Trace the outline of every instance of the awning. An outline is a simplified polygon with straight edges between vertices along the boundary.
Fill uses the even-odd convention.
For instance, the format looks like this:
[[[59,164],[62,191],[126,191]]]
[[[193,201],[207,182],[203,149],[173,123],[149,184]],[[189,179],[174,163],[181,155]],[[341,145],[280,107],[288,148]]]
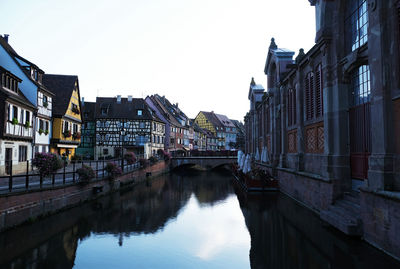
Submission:
[[[61,144],[57,144],[57,147],[60,148],[76,148],[79,146],[75,145]]]
[[[190,148],[186,147],[184,147],[182,148],[186,151],[190,151]]]

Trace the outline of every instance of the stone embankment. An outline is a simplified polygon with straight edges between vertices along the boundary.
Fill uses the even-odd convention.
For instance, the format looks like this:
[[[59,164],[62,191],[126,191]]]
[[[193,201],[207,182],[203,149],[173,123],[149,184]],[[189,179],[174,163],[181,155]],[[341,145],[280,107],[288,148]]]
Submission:
[[[126,186],[130,186],[143,181],[147,178],[160,175],[169,172],[169,163],[161,161],[153,165],[146,168],[127,173],[113,180],[106,179],[99,181],[92,182],[86,185],[81,185],[77,184],[70,186],[57,188],[48,190],[34,191],[29,191],[22,193],[5,196],[0,196],[0,231],[2,231],[29,221],[33,221],[44,216],[53,214],[61,210],[76,206],[84,202],[96,199],[99,197],[120,189]]]

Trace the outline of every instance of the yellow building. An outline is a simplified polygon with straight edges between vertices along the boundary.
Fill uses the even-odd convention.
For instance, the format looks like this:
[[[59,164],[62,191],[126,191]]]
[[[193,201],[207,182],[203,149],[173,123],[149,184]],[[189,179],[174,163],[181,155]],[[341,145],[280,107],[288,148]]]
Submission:
[[[75,149],[80,145],[82,117],[78,78],[77,76],[57,75],[46,75],[43,76],[43,84],[56,95],[53,100],[53,120],[51,138],[51,152],[70,158],[75,155]]]
[[[194,120],[195,122],[200,128],[209,130],[210,131],[215,135],[216,135],[216,128],[215,123],[219,124],[217,119],[215,118],[217,117],[214,118],[213,112],[210,112],[200,111]]]

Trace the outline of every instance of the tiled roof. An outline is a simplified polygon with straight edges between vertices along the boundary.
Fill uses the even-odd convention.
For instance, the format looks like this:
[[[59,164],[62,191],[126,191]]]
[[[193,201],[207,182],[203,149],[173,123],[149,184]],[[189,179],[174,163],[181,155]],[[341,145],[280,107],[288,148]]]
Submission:
[[[66,113],[72,94],[72,93],[75,88],[75,84],[78,80],[78,76],[74,75],[60,75],[45,74],[43,77],[43,83],[45,87],[55,94],[53,99],[53,103],[52,112],[54,116],[62,116]]]
[[[215,126],[213,127],[223,127],[222,123],[221,123],[217,117],[214,112],[211,112],[201,111],[211,124]]]
[[[162,97],[156,94],[150,97],[157,105],[161,110],[160,112],[162,112],[165,116],[166,119],[173,125],[177,127],[182,127],[181,123],[176,119],[174,115],[171,111],[172,104],[164,97]]]
[[[220,114],[215,114],[216,116],[222,124],[226,127],[235,127],[235,125],[231,122],[227,116]]]
[[[117,102],[117,98],[113,97],[97,97],[96,102],[95,117],[98,118],[119,119],[140,120],[156,120],[162,122],[159,118],[154,111],[152,111],[143,98],[133,98],[129,103],[128,98],[122,98],[120,103]],[[108,110],[107,114],[105,115],[102,114],[102,108],[107,108]],[[138,110],[142,110],[142,114],[140,117],[137,112]]]

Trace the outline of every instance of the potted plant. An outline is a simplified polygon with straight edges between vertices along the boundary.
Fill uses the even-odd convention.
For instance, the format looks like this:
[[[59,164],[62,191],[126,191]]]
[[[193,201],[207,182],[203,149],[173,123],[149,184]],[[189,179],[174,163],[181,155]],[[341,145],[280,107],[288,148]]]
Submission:
[[[95,177],[95,173],[91,166],[85,165],[83,165],[82,167],[76,170],[76,171],[79,176],[79,182],[81,185],[85,185],[89,183],[91,179],[92,179]]]
[[[44,132],[43,129],[39,129],[38,131],[40,135]]]
[[[108,174],[109,175],[109,179],[113,180],[117,176],[122,174],[122,170],[121,169],[116,163],[112,162],[108,162],[105,168],[105,170]]]
[[[46,101],[43,102],[43,107],[47,108],[48,106],[48,102]]]
[[[29,121],[26,121],[24,125],[25,128],[27,129],[31,126]]]
[[[78,114],[80,113],[79,109],[76,107],[72,107],[72,109],[71,109],[73,113]]]
[[[140,166],[143,168],[146,168],[148,165],[149,161],[146,159],[143,158],[139,159]]]
[[[81,137],[81,133],[79,132],[75,133],[73,135],[74,140],[75,139],[80,139]]]
[[[44,132],[46,136],[47,135],[49,134],[49,130],[45,130]]]
[[[15,125],[19,123],[17,118],[13,118],[12,120],[12,124]]]
[[[151,156],[149,159],[150,164],[153,164],[157,162],[158,160],[155,156]]]
[[[137,161],[136,154],[135,156],[134,152],[128,152],[124,154],[124,158],[127,162],[129,165],[133,164]]]
[[[65,138],[66,137],[67,138],[72,136],[70,135],[72,135],[70,130],[67,130],[66,132],[65,130],[63,134]]]
[[[55,172],[59,169],[62,168],[62,162],[61,158],[57,155],[52,153],[43,153],[37,152],[32,162],[33,165],[38,168],[40,175],[43,177],[47,176]]]

